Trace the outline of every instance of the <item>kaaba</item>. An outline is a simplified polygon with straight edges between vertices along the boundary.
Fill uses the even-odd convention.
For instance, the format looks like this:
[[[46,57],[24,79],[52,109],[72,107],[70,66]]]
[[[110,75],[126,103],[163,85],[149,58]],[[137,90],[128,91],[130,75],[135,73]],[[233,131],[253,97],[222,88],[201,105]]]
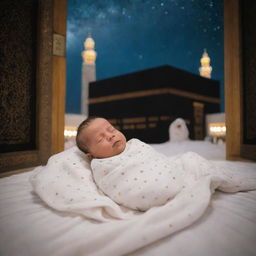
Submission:
[[[186,121],[190,134],[190,139],[202,140],[205,136],[205,115],[209,113],[215,113],[220,111],[219,84],[217,80],[208,79],[168,65],[158,67],[102,80],[89,83],[89,116],[96,116],[103,117],[109,120],[114,126],[122,131],[126,135],[127,139],[137,138],[147,143],[161,143],[169,140],[169,125],[177,118],[182,118]]]

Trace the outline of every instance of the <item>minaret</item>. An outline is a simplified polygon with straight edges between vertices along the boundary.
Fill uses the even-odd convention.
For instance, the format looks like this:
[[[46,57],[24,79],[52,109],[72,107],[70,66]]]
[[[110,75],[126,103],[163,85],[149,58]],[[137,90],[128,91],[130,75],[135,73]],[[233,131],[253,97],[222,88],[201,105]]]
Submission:
[[[204,51],[204,52],[200,61],[201,63],[201,67],[199,68],[200,76],[208,78],[211,78],[212,67],[210,65],[210,59],[206,50],[205,48]]]
[[[82,67],[82,76],[81,105],[81,114],[87,116],[88,116],[88,99],[89,87],[89,83],[95,81],[96,79],[96,68],[95,64],[96,56],[97,55],[95,49],[94,51],[95,43],[91,36],[88,36],[84,43],[85,50],[82,53],[83,62]]]

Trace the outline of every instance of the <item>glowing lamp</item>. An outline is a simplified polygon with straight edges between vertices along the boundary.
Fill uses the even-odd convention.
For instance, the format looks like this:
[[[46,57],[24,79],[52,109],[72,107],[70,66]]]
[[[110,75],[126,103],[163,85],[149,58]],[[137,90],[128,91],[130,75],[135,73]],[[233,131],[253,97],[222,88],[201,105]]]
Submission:
[[[93,39],[91,39],[93,38],[89,36],[85,41],[84,44],[85,49],[90,50],[90,49],[94,49],[95,45],[95,43]]]
[[[215,137],[225,137],[226,133],[226,128],[225,123],[210,123],[208,126],[209,135]]]
[[[65,126],[64,133],[65,138],[68,138],[66,139],[70,138],[74,138],[76,136],[77,132],[76,127],[72,127],[68,126],[70,127]]]

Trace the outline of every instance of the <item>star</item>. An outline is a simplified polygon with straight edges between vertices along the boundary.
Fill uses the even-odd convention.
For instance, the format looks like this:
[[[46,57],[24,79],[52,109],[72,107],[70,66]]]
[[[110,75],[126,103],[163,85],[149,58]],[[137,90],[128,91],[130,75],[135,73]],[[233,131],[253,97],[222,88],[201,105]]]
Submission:
[[[76,0],[69,0],[68,5],[67,33],[67,111],[75,113],[81,111],[73,109],[73,107],[80,109],[79,105],[80,100],[75,100],[75,94],[79,95],[80,91],[81,77],[81,53],[84,49],[84,41],[88,34],[90,28],[91,35],[95,41],[95,48],[97,52],[96,68],[97,79],[103,79],[124,74],[151,67],[166,64],[178,67],[193,73],[198,74],[197,62],[201,59],[201,50],[205,47],[212,49],[216,49],[213,55],[210,56],[214,64],[214,71],[213,79],[219,79],[222,84],[224,80],[223,59],[223,14],[224,6],[223,1],[205,0],[147,0],[143,1],[97,0],[92,1]],[[74,98],[70,104],[70,98]],[[111,58],[111,65],[108,64]]]
[[[97,16],[99,20],[100,19],[105,19],[106,18],[106,14],[102,12],[99,12]]]

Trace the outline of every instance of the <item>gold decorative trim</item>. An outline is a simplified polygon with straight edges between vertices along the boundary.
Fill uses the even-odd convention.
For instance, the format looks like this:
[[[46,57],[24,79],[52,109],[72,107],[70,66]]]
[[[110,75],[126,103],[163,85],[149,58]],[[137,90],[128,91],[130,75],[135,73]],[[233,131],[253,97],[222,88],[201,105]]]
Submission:
[[[148,117],[134,117],[128,118],[112,119],[108,119],[109,122],[117,128],[115,129],[124,130],[135,130],[148,129],[146,128],[152,129],[157,127],[159,123],[159,122],[166,121],[170,121],[175,119],[174,117],[170,116],[150,116]],[[191,121],[186,119],[185,121],[188,126],[190,122]],[[199,103],[201,107],[198,109],[200,110],[202,109],[204,104]]]
[[[146,124],[136,124],[136,129],[145,129],[146,128]]]
[[[140,91],[124,93],[111,95],[100,97],[90,98],[89,100],[89,104],[93,104],[121,100],[133,98],[147,97],[148,96],[166,94],[171,94],[176,95],[181,97],[190,98],[195,100],[199,100],[211,103],[220,103],[220,99],[213,97],[206,96],[199,94],[176,89],[172,88],[162,88],[160,89],[144,90]]]
[[[133,124],[129,124],[131,125],[125,125],[123,126],[123,130],[126,130],[133,129],[131,130],[135,129],[135,125]]]
[[[160,116],[160,120],[163,121],[169,120],[172,119],[168,116]]]
[[[131,123],[139,123],[147,121],[146,120],[146,118],[144,117],[137,117],[135,118],[126,118],[122,119],[122,121],[124,124]]]
[[[150,116],[149,118],[148,116],[148,121],[158,121],[158,117],[156,116]]]
[[[143,123],[139,123],[141,124],[127,124],[123,125],[122,129],[125,130],[139,130],[149,128],[155,128],[157,127],[157,123],[147,123],[149,124]]]
[[[204,108],[204,104],[202,103],[197,102],[193,102],[193,107],[202,108]]]
[[[109,122],[113,125],[117,124],[117,119],[108,119]]]
[[[157,123],[149,123],[148,127],[150,128],[154,128],[157,127]]]
[[[203,127],[204,109],[204,104],[197,102],[193,102],[194,114],[194,135],[195,139],[199,140],[203,139]]]

